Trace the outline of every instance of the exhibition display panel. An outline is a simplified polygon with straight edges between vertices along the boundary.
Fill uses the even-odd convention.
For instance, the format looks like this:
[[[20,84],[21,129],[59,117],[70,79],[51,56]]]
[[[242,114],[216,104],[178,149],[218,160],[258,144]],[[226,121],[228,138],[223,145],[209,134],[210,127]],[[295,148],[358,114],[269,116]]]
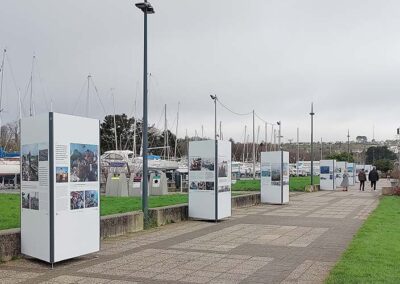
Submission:
[[[99,251],[100,247],[100,207],[99,180],[99,120],[50,112],[45,114],[21,119],[21,253],[50,263],[54,263],[64,260]]]
[[[285,204],[289,202],[289,153],[284,151],[276,151],[272,152],[261,152],[261,203],[280,204]]]
[[[208,220],[219,220],[231,216],[231,142],[219,140],[217,142],[218,159],[215,161],[215,140],[204,140],[202,141],[193,141],[189,142],[189,217]]]
[[[335,179],[336,187],[340,187],[341,184],[343,180],[343,174],[347,168],[347,162],[342,161],[338,161],[336,162],[335,173]]]
[[[335,190],[336,186],[335,178],[336,160],[321,160],[320,163],[320,189],[323,190]]]
[[[355,177],[356,177],[355,172],[355,163],[347,163],[347,169],[349,177],[349,185],[351,186],[355,185],[355,180],[356,182]]]

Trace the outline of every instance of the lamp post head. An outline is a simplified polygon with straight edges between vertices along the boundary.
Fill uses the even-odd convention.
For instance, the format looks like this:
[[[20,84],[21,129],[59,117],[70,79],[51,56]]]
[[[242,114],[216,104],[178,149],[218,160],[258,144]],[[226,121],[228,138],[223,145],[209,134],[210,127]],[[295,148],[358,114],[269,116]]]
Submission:
[[[311,110],[310,114],[311,116],[315,115],[314,111],[313,110],[313,103],[311,103]]]
[[[152,5],[146,1],[145,2],[137,3],[134,5],[138,8],[143,12],[147,14],[153,14],[155,13],[154,9]]]
[[[215,95],[210,95],[210,96],[212,100],[216,100],[217,98],[217,96]]]

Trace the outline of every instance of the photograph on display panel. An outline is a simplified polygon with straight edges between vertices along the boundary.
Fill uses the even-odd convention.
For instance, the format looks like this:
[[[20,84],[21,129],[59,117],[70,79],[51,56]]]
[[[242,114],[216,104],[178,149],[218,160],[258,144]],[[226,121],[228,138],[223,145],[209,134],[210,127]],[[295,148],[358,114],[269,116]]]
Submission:
[[[84,191],[73,191],[71,192],[70,193],[70,209],[73,210],[80,209],[84,209],[85,207],[85,200],[84,202],[85,195]]]
[[[56,183],[64,183],[68,182],[68,167],[56,167]]]
[[[190,171],[201,171],[201,167],[202,161],[201,157],[191,157],[190,160]]]
[[[289,174],[289,164],[287,163],[283,163],[283,174],[281,175],[286,176],[290,175]]]
[[[281,179],[281,165],[279,164],[272,164],[272,169],[271,180],[274,181],[280,181]]]
[[[39,157],[38,144],[31,144],[27,145],[22,145],[21,154],[22,166],[21,164],[22,172],[22,180],[25,181],[38,181],[38,171]]]
[[[39,210],[39,192],[22,192],[21,194],[22,198],[21,202],[22,204],[22,208],[26,209]]]
[[[202,159],[201,170],[204,171],[214,171],[215,164],[214,159],[215,158],[204,158]]]
[[[197,184],[198,190],[206,190],[206,182],[198,182]]]
[[[229,185],[221,185],[223,186],[218,186],[218,192],[229,192],[231,190]]]
[[[89,182],[98,181],[98,146],[96,145],[70,143],[70,182]]]
[[[228,161],[223,161],[218,163],[218,177],[228,177],[228,169],[229,171],[228,165]]]
[[[330,167],[328,166],[321,166],[320,169],[320,174],[327,174],[331,173],[328,171],[330,171]]]
[[[190,184],[190,189],[193,190],[197,190],[198,188],[197,182],[193,182],[193,180]]]
[[[86,191],[85,192],[85,208],[87,208],[98,207],[98,191],[96,190],[88,190]]]
[[[48,161],[48,149],[42,149],[40,150],[39,151],[39,161]]]

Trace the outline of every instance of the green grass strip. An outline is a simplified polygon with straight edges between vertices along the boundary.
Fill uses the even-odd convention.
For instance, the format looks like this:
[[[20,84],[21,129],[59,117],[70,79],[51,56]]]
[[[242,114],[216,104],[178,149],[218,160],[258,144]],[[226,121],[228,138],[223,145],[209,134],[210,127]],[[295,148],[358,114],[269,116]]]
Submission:
[[[255,180],[249,179],[251,180],[237,180],[235,184],[232,185],[232,191],[260,191],[260,187],[261,187],[259,178]],[[309,177],[290,177],[289,180],[289,189],[292,191],[304,191],[306,186],[311,184],[311,178]],[[318,176],[314,176],[314,182],[315,184],[319,184],[320,180]]]
[[[327,284],[340,283],[400,283],[400,197],[383,197],[380,202],[377,208],[369,217],[360,229],[349,246],[331,272],[326,282]]]

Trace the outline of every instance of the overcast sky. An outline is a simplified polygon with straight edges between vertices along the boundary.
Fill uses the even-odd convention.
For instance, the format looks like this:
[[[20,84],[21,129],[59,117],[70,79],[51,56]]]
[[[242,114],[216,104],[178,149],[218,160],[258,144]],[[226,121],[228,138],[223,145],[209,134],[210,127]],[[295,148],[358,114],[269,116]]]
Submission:
[[[211,137],[213,132],[214,110],[209,94],[216,94],[223,103],[236,112],[245,113],[255,110],[259,117],[269,122],[282,121],[284,139],[296,139],[296,128],[300,127],[300,140],[308,142],[310,135],[310,102],[315,101],[315,140],[334,141],[345,141],[348,129],[353,140],[358,135],[365,135],[371,140],[374,124],[376,139],[394,138],[395,130],[400,125],[400,1],[328,1],[202,0],[153,0],[156,14],[149,16],[149,122],[163,127],[163,107],[166,102],[169,125],[175,131],[177,108],[180,101],[179,136],[184,136],[187,129],[189,135],[200,134],[204,125],[204,135]],[[29,115],[29,91],[27,92],[32,63],[32,55],[36,55],[33,84],[34,106],[37,114],[49,110],[51,100],[54,111],[85,116],[87,84],[87,75],[91,74],[106,112],[112,113],[111,88],[115,94],[116,112],[133,115],[135,97],[138,116],[142,115],[143,43],[143,15],[134,5],[135,1],[123,0],[71,0],[65,1],[43,0],[1,0],[0,5],[0,47],[7,48],[3,102],[3,123],[18,118],[18,97],[11,73],[11,66],[23,101],[25,115]],[[252,115],[237,116],[218,106],[224,137],[243,141],[245,126],[252,128]],[[105,114],[91,85],[89,116],[101,119]],[[261,127],[259,141],[264,139],[264,122],[256,117],[256,130]]]

